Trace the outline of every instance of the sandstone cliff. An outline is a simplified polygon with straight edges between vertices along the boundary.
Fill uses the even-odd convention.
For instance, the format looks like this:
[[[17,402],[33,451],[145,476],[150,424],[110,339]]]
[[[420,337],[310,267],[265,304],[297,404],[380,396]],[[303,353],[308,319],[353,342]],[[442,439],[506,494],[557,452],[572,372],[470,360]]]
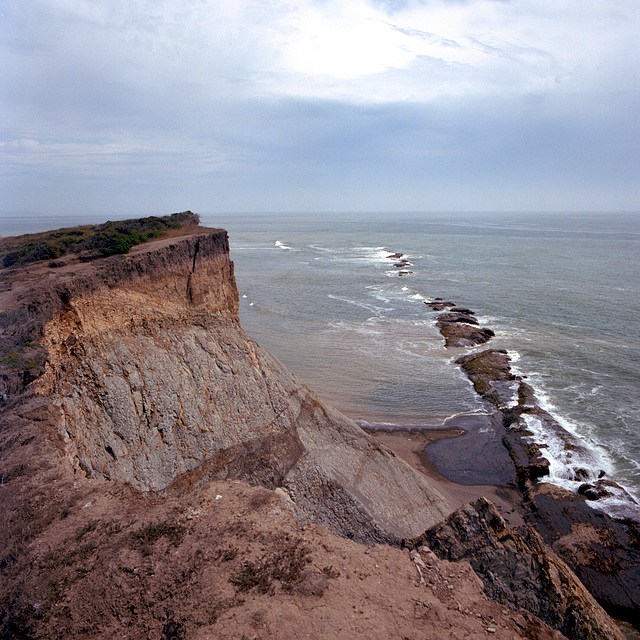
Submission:
[[[62,272],[50,274],[24,294],[13,313],[27,313],[31,336],[40,333],[45,352],[44,372],[31,386],[58,409],[58,429],[69,465],[80,475],[126,481],[142,491],[163,489],[189,471],[189,483],[196,478],[239,477],[272,488],[281,487],[300,516],[322,522],[335,531],[362,541],[395,540],[415,536],[456,508],[433,485],[359,429],[353,422],[324,404],[242,331],[238,319],[238,295],[225,231],[204,230],[196,234],[141,245],[126,256],[117,256],[82,267],[68,264]]]

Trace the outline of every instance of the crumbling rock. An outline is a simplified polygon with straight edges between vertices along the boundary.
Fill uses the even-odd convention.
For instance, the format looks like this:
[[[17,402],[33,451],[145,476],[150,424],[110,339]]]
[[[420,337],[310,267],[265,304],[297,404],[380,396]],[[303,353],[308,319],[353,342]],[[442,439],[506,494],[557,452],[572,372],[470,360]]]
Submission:
[[[495,334],[492,329],[476,327],[470,324],[455,322],[457,323],[442,323],[439,327],[440,333],[445,338],[445,347],[470,347],[488,342]]]
[[[483,582],[485,593],[491,598],[516,610],[522,608],[534,614],[571,639],[610,640],[623,640],[620,631],[564,562],[546,547],[542,539],[531,526],[510,529],[490,501],[482,498],[451,514],[445,521],[431,528],[414,543],[425,543],[438,557],[451,561],[467,560]]]
[[[287,490],[301,519],[313,519],[361,542],[391,541],[413,536],[446,516],[454,508],[430,481],[392,454],[340,413],[329,408],[300,383],[284,367],[245,334],[238,322],[238,295],[225,231],[205,231],[188,236],[159,241],[136,248],[128,255],[84,264],[73,277],[58,272],[48,278],[47,290],[26,288],[23,304],[33,307],[31,332],[41,335],[46,358],[45,371],[31,386],[58,408],[58,429],[66,459],[76,475],[127,482],[143,491],[159,491],[177,481],[188,483],[208,478],[235,478]]]

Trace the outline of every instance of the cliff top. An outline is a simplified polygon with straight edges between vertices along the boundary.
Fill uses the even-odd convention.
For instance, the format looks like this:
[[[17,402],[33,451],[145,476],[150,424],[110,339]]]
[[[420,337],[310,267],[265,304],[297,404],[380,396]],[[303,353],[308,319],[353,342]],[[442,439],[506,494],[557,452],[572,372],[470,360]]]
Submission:
[[[133,247],[155,239],[185,235],[193,232],[199,226],[199,216],[189,211],[159,217],[149,217],[119,221],[111,221],[98,225],[86,225],[12,237],[0,238],[0,266],[4,268],[45,261],[53,261],[52,266],[59,266],[60,258],[64,264],[71,258],[84,262],[98,258],[118,254],[126,254]]]
[[[106,287],[146,279],[173,269],[191,272],[197,252],[201,257],[228,254],[228,242],[225,230],[199,226],[199,216],[189,211],[161,217],[152,217],[76,227],[0,239],[0,380],[21,380],[26,385],[41,374],[44,355],[40,345],[41,331],[46,321],[72,298]]]
[[[9,311],[25,306],[27,299],[43,288],[50,288],[60,281],[60,276],[75,279],[79,276],[87,276],[106,264],[105,259],[120,259],[126,254],[135,255],[156,251],[180,240],[196,235],[225,233],[222,229],[199,226],[199,216],[189,211],[159,217],[150,217],[54,230],[40,233],[0,238],[0,322]]]

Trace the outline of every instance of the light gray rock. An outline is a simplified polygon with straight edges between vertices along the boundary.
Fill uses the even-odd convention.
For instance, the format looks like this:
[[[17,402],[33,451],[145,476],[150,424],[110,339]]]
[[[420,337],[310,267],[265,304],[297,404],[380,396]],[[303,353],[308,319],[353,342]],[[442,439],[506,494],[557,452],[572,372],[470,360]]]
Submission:
[[[91,287],[49,306],[56,310],[43,328],[48,359],[39,387],[61,408],[61,425],[80,468],[89,476],[124,480],[144,491],[163,490],[187,473],[189,478],[234,477],[286,489],[300,517],[325,523],[330,529],[363,542],[396,541],[415,536],[450,513],[456,507],[424,477],[369,436],[345,416],[325,405],[283,366],[246,335],[237,321],[238,295],[228,251],[214,233],[170,244],[152,259],[145,251],[126,257],[131,270],[141,275],[114,281],[109,278],[100,286],[99,269]]]

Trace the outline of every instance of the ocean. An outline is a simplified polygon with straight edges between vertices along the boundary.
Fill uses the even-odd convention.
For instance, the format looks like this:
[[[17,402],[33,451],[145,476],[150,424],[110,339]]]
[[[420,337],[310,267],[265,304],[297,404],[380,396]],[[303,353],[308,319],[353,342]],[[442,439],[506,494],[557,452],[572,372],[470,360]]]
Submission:
[[[640,214],[413,213],[409,214],[202,215],[203,224],[227,228],[241,297],[241,322],[246,331],[328,402],[359,423],[408,426],[441,424],[454,415],[485,412],[486,408],[453,360],[470,349],[446,349],[434,322],[436,314],[423,303],[437,296],[474,310],[482,324],[494,329],[497,336],[481,348],[506,348],[512,359],[512,368],[534,386],[540,404],[570,432],[580,437],[592,452],[583,466],[597,466],[638,498],[640,494]],[[562,472],[569,462],[581,465],[553,434],[539,433],[535,436],[552,462],[550,481],[575,491],[579,485]],[[388,256],[397,252],[410,260],[404,276]]]
[[[535,388],[539,402],[568,430],[582,439],[592,453],[583,465],[600,468],[640,500],[640,214],[569,213],[379,214],[279,214],[225,215],[201,214],[202,224],[228,229],[240,296],[241,322],[244,329],[322,397],[354,420],[373,425],[440,425],[450,416],[487,411],[454,360],[469,349],[446,349],[434,322],[436,314],[423,303],[438,296],[474,310],[482,324],[494,329],[497,336],[481,348],[506,348],[512,359],[512,367]],[[0,235],[16,234],[99,221],[69,218],[4,216],[0,223]],[[562,473],[572,455],[553,434],[537,433],[536,437],[553,463],[550,481],[575,490],[578,484]],[[401,252],[411,264],[403,276],[388,255]]]

